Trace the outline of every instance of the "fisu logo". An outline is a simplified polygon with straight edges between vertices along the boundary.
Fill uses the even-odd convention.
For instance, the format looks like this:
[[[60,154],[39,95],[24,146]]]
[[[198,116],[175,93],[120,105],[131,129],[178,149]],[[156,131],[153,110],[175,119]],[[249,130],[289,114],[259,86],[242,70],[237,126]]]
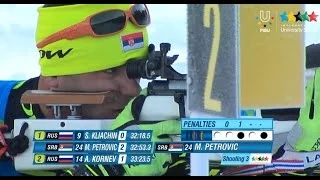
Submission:
[[[259,16],[256,17],[257,22],[258,20],[258,25],[261,25],[264,26],[259,29],[260,32],[270,32],[270,28],[267,27],[267,26],[272,24],[272,22],[271,21],[275,18],[271,16],[271,12],[270,11],[266,11],[260,10]]]
[[[271,18],[270,11],[260,11],[260,21],[264,23],[268,22],[268,20],[269,22]]]

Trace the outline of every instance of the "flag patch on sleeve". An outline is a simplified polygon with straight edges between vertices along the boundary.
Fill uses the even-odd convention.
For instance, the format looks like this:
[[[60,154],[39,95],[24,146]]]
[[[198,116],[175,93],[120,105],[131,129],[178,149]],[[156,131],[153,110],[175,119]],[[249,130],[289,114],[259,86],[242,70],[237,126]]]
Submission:
[[[124,52],[130,51],[131,50],[138,49],[144,47],[144,43],[143,34],[142,32],[137,32],[139,33],[135,33],[127,35],[121,37],[122,47]]]

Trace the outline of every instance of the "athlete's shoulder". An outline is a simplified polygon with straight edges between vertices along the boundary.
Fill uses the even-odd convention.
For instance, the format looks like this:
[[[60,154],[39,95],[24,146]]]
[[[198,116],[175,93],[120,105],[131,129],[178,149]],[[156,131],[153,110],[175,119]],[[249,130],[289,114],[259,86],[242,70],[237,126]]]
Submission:
[[[11,96],[12,89],[19,83],[19,81],[9,80],[1,80],[0,83],[0,101],[1,99],[0,106],[0,121],[1,121],[5,120],[6,116],[6,112],[8,108],[7,107],[9,103]]]
[[[30,90],[34,90],[38,89],[38,87],[39,77],[33,77],[35,78],[31,78],[26,80],[17,81],[16,85],[13,87],[12,92],[17,92],[22,93],[21,96],[25,91]]]
[[[1,108],[5,110],[3,116],[4,123],[8,125],[9,129],[9,130],[13,128],[13,123],[14,119],[21,118],[26,118],[30,117],[25,113],[24,107],[20,102],[22,94],[28,90],[32,90],[37,89],[38,83],[38,77],[34,78],[33,78],[26,80],[16,81],[14,85],[9,90],[9,92],[6,92],[7,100],[6,102],[2,102],[0,103],[5,103],[5,108]],[[25,108],[29,109],[32,107],[27,107]],[[30,105],[25,105],[28,106]]]
[[[190,176],[190,164],[185,161],[182,161],[178,163],[173,166],[170,167],[164,176]]]
[[[190,154],[186,153],[180,153],[182,154],[177,153],[179,154],[171,154],[172,159],[172,163],[170,165],[165,175],[163,176],[189,176],[190,174]]]

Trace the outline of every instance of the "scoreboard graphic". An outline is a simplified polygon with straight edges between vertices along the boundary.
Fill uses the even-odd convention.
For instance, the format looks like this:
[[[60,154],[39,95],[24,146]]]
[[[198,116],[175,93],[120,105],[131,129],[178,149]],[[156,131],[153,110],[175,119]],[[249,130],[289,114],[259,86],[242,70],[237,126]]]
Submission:
[[[152,159],[152,154],[82,154],[76,155],[72,154],[68,155],[57,155],[49,154],[43,155],[45,154],[35,154],[34,157],[34,164],[47,164],[45,165],[51,164],[55,165],[56,164],[66,164],[64,163],[71,164],[103,164],[107,165],[128,164],[150,164]]]
[[[221,153],[222,155],[221,163],[227,165],[243,165],[248,164],[252,165],[259,164],[266,164],[270,163],[272,158],[273,134],[273,119],[249,118],[227,119],[209,118],[203,119],[199,118],[187,119],[182,119],[181,126],[182,131],[181,134],[181,142],[167,143],[156,143],[155,147],[155,151],[161,153],[161,152],[166,153],[168,152],[173,153]]]
[[[34,141],[58,141],[56,140],[63,141],[106,141],[104,140],[113,141],[125,141],[123,140],[132,141],[146,141],[151,140],[152,132],[152,131],[145,130],[147,131],[120,131],[112,130],[104,131],[100,130],[96,131],[95,130],[85,131],[49,131],[37,130],[34,134]]]
[[[151,164],[153,149],[153,144],[151,141],[152,131],[117,131],[113,130],[105,131],[61,131],[54,131],[36,130],[34,133],[34,145],[33,150],[34,156],[34,160],[33,164],[50,164],[54,165],[59,164],[105,164],[109,165],[122,164]]]
[[[33,140],[33,164],[39,165],[76,164],[102,164],[106,165],[127,164],[150,164],[154,153],[218,153],[222,154],[221,163],[226,165],[267,164],[271,161],[271,157],[273,141],[273,119],[253,119],[255,118],[225,119],[210,118],[202,119],[191,119],[187,118],[181,120],[181,142],[158,142],[154,143],[151,141],[152,135],[152,131],[148,131],[128,130],[124,131],[108,130],[101,130],[71,131],[65,130],[61,131],[45,130],[35,130]]]
[[[239,140],[248,141],[268,141],[272,140],[273,132],[274,131],[250,131],[246,130],[242,131],[236,131],[238,130],[232,131],[228,130],[226,131],[224,130],[220,131],[198,130],[186,130],[182,131],[182,138],[186,141],[199,141],[205,140],[209,141],[213,140],[216,141],[220,140],[223,141],[228,140],[241,141]]]

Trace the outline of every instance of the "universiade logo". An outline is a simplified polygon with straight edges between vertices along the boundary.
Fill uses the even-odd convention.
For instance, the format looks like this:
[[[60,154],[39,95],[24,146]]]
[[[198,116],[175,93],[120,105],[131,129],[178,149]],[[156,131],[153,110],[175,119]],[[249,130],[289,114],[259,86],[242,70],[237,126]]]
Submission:
[[[274,20],[274,16],[271,16],[271,11],[266,11],[260,10],[259,16],[256,16],[256,19],[257,23],[260,27],[259,31],[262,32],[266,32],[264,33],[271,32],[271,31],[269,27],[271,24],[272,26],[272,21]]]
[[[282,32],[286,32],[290,33],[291,32],[295,33],[312,32],[315,30],[317,30],[317,28],[313,28],[312,25],[316,23],[318,15],[313,11],[311,13],[299,11],[296,13],[288,11],[283,11],[285,12],[280,13],[279,18],[280,16],[280,31]],[[313,24],[308,24],[309,26],[307,30],[306,28],[307,23],[311,23]]]
[[[317,22],[317,19],[318,15],[316,15],[314,11],[312,13],[308,14],[308,12],[302,13],[299,11],[295,14],[292,12],[287,13],[285,10],[284,12],[280,14],[281,22],[306,22],[304,21],[311,22]]]

